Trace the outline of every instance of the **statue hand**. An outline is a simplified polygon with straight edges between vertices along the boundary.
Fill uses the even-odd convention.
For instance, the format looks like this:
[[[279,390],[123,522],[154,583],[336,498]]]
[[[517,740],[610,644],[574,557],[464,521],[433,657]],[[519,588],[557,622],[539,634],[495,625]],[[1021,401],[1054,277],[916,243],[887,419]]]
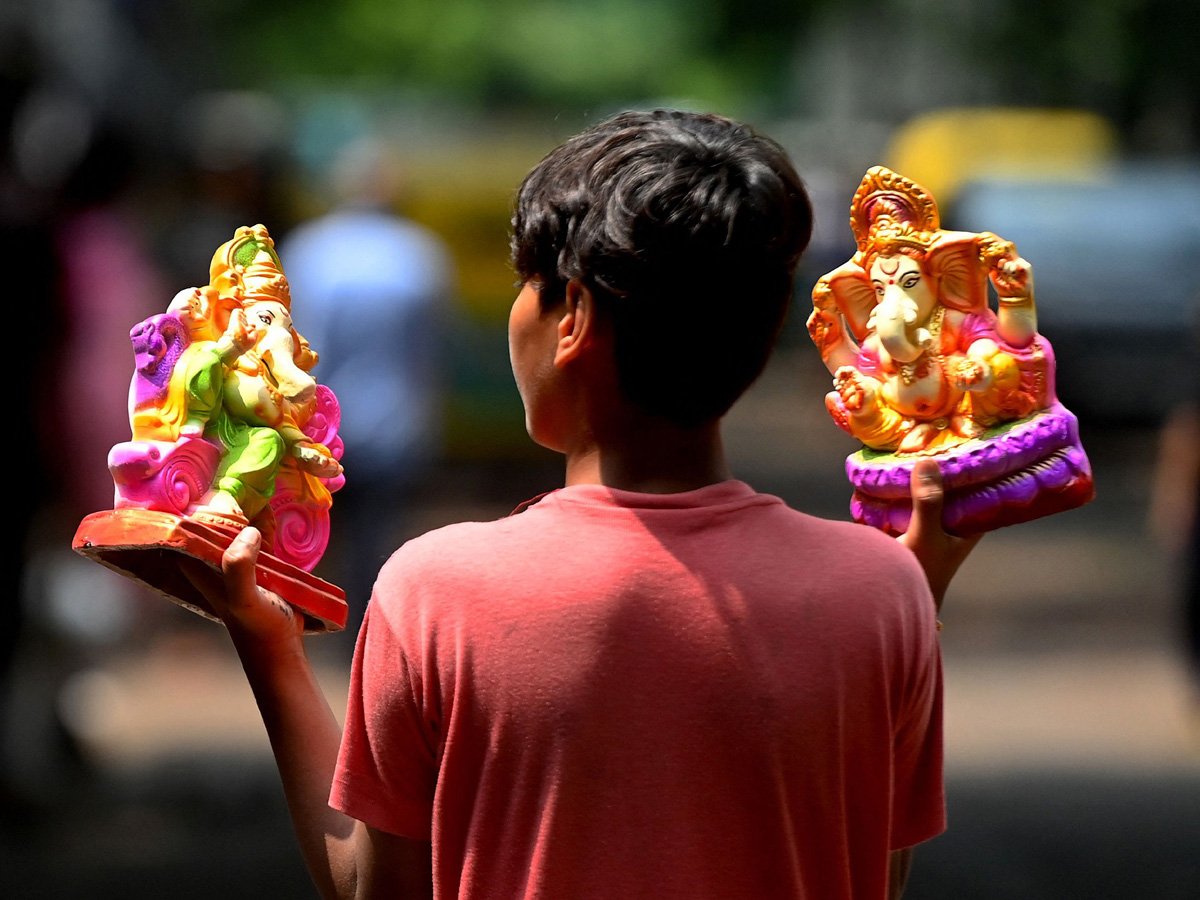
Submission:
[[[958,390],[986,390],[990,385],[992,373],[990,367],[980,359],[969,357],[958,361],[951,371],[951,382]]]
[[[990,273],[991,279],[999,296],[1005,298],[1015,298],[1031,296],[1033,288],[1032,267],[1026,260],[1020,257],[1000,260]]]
[[[291,451],[302,469],[310,474],[320,478],[332,478],[342,473],[343,469],[339,462],[333,458],[328,449],[321,445],[307,442],[296,442]]]
[[[965,537],[952,536],[943,530],[942,519],[944,492],[941,473],[937,463],[929,458],[916,463],[911,477],[910,488],[913,500],[912,517],[907,531],[897,539],[914,553],[925,572],[936,604],[940,610],[947,588],[954,575],[981,538],[982,534]]]
[[[838,391],[847,410],[853,413],[858,412],[874,404],[876,397],[876,392],[867,379],[863,378],[857,370],[850,366],[842,366],[835,372],[834,387]]]
[[[227,364],[239,357],[255,345],[260,335],[260,331],[257,325],[250,322],[243,309],[236,309],[231,316],[228,327],[218,343],[219,351]]]
[[[857,371],[851,367],[841,367],[835,377],[835,387],[839,392],[846,407],[852,413],[860,411],[871,406],[875,398],[875,392],[861,377]]]

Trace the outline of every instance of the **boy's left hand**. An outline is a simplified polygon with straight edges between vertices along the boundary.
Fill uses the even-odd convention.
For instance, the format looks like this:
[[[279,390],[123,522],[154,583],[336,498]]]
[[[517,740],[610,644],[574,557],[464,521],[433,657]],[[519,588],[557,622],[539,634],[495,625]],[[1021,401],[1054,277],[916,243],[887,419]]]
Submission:
[[[910,487],[913,500],[912,516],[908,530],[897,539],[914,553],[925,572],[939,611],[947,589],[955,573],[982,537],[980,533],[967,537],[956,537],[945,532],[942,526],[942,516],[944,493],[940,470],[936,462],[927,458],[917,463],[913,470]]]
[[[252,646],[298,642],[303,632],[303,618],[277,594],[260,588],[255,582],[255,567],[262,540],[260,532],[251,526],[240,532],[223,554],[220,575],[198,560],[181,560],[184,573],[198,590],[205,596],[214,612],[222,619],[236,643],[248,642]]]

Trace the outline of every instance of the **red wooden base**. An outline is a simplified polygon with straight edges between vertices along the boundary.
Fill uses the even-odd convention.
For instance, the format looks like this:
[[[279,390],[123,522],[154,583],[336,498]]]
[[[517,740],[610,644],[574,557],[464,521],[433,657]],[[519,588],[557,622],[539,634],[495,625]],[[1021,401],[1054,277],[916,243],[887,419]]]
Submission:
[[[131,508],[98,512],[84,518],[77,529],[72,546],[77,552],[145,585],[178,604],[215,621],[219,621],[206,600],[179,569],[179,554],[201,560],[219,571],[222,554],[239,531],[236,525],[176,516],[168,513]],[[259,556],[256,571],[256,584],[279,595],[304,616],[306,633],[341,631],[345,627],[348,611],[344,590],[263,551]]]

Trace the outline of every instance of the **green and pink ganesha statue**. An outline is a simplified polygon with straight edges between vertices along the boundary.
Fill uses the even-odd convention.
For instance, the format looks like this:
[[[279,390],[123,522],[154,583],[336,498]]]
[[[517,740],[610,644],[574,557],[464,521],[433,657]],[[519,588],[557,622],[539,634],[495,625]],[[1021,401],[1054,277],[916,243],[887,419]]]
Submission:
[[[309,572],[319,561],[328,543],[331,495],[345,482],[340,464],[339,407],[332,391],[309,375],[318,358],[292,324],[290,290],[266,227],[244,227],[212,257],[209,285],[179,292],[164,313],[139,322],[130,333],[136,365],[128,399],[133,440],[113,446],[107,461],[116,486],[115,509],[145,509],[236,528],[252,523],[263,533],[264,547],[277,558]]]
[[[929,457],[939,462],[946,491],[944,525],[949,532],[962,535],[986,531],[1081,506],[1095,496],[1090,466],[1079,439],[1077,419],[1056,400],[1054,352],[1038,331],[1031,268],[1011,244],[993,234],[943,231],[935,199],[920,185],[884,167],[868,171],[851,202],[851,224],[858,249],[848,262],[822,277],[815,286],[808,330],[835,382],[825,403],[836,424],[864,445],[847,459],[847,472],[854,489],[851,506],[854,519],[896,535],[906,531],[911,512],[910,477],[917,460]],[[989,280],[997,295],[997,310],[988,301]]]

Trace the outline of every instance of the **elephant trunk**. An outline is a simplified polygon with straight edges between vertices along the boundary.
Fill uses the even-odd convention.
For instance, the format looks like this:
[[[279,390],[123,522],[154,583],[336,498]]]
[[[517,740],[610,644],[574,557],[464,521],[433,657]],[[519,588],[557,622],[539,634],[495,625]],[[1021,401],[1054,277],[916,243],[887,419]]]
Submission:
[[[898,363],[911,363],[918,359],[932,343],[932,336],[926,328],[918,324],[918,311],[915,303],[903,295],[896,297],[885,297],[876,307],[873,316],[876,333],[884,349]]]
[[[290,401],[297,404],[303,404],[312,399],[316,391],[316,380],[297,366],[293,358],[294,346],[290,331],[280,328],[274,330],[259,343],[260,357],[267,367],[281,394]]]

